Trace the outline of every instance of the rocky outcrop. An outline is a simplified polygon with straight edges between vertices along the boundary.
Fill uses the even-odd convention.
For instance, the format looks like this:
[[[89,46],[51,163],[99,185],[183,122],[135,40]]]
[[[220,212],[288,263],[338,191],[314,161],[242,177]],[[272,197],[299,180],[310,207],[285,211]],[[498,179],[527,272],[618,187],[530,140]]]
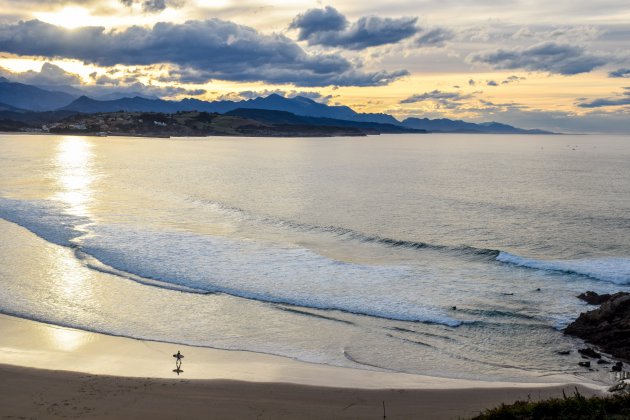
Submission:
[[[592,305],[600,305],[602,304],[611,298],[611,294],[602,294],[600,295],[595,292],[589,291],[580,294],[576,297]]]
[[[564,333],[581,338],[587,342],[595,345],[605,352],[610,354],[615,357],[626,359],[630,360],[630,293],[620,292],[615,294],[611,295],[606,299],[601,299],[603,302],[599,308],[594,310],[583,313],[565,329]],[[595,296],[600,297],[600,296],[591,292],[591,297]]]

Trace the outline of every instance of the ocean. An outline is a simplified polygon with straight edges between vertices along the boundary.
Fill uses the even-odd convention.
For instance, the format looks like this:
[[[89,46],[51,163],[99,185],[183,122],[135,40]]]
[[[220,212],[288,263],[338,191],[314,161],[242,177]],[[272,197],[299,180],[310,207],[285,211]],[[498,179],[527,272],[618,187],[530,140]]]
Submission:
[[[603,374],[578,367],[580,341],[563,335],[561,329],[589,307],[575,296],[587,290],[602,292],[630,291],[630,138],[626,136],[413,134],[371,136],[363,138],[177,138],[169,139],[2,134],[0,144],[0,312],[41,322],[132,338],[274,354],[316,363],[447,377],[505,381],[542,381],[556,373],[574,373],[590,379]],[[557,351],[573,350],[567,357]]]

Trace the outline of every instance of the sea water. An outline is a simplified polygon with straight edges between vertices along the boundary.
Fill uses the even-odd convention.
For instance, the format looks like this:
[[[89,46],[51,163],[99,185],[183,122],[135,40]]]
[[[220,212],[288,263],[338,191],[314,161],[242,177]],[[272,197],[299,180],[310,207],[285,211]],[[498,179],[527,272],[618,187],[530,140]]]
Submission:
[[[588,306],[575,297],[583,291],[610,292],[630,289],[630,137],[618,136],[429,135],[376,135],[364,138],[190,138],[166,139],[107,137],[0,135],[0,312],[43,322],[127,337],[276,354],[316,363],[454,377],[499,380],[544,380],[549,374],[580,372],[577,353],[563,357],[556,352],[578,348],[581,342],[563,335],[561,329]]]

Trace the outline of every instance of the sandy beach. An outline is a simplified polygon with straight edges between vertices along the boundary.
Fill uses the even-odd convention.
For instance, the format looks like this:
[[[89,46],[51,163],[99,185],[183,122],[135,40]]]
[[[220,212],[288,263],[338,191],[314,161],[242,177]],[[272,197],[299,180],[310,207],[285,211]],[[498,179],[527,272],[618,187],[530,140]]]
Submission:
[[[109,418],[113,419],[134,418],[174,419],[219,418],[383,418],[383,409],[387,418],[466,418],[497,404],[530,398],[535,400],[572,392],[577,388],[586,395],[603,392],[603,387],[590,384],[576,384],[577,378],[556,376],[551,383],[513,383],[472,381],[353,369],[305,363],[276,356],[236,351],[226,351],[128,339],[58,327],[6,316],[0,316],[0,372],[0,404],[3,418]],[[185,356],[180,377],[175,374],[172,354],[179,349]]]

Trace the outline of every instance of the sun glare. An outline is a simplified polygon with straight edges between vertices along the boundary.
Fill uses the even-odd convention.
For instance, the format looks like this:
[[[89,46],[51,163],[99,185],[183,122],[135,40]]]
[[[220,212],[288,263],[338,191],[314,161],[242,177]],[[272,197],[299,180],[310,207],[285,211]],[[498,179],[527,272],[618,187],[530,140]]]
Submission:
[[[36,16],[38,19],[48,23],[64,27],[69,29],[73,29],[82,26],[87,26],[96,25],[95,19],[85,8],[74,6],[69,6],[55,12],[47,12],[37,13]]]

